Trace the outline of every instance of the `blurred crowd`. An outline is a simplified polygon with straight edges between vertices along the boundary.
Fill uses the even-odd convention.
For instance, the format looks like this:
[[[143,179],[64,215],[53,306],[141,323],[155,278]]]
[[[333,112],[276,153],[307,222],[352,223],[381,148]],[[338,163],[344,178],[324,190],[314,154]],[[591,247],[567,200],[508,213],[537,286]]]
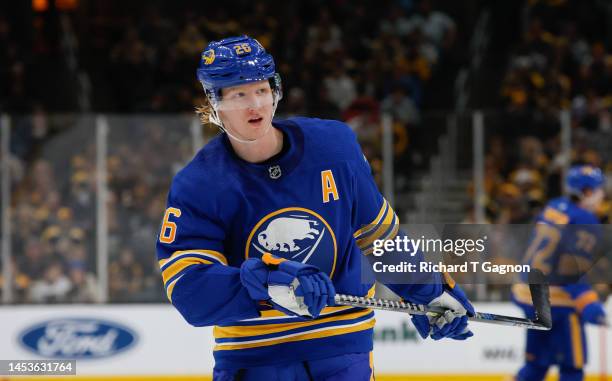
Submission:
[[[90,117],[50,116],[60,112],[89,111],[141,115],[137,117],[110,117],[106,160],[109,195],[106,200],[109,290],[111,302],[164,300],[154,254],[154,244],[171,176],[193,155],[194,132],[188,128],[195,106],[202,102],[203,91],[194,74],[201,51],[209,41],[236,34],[248,34],[258,39],[274,56],[283,80],[284,98],[278,108],[278,116],[304,115],[345,120],[355,131],[377,177],[381,167],[381,113],[392,114],[397,156],[403,175],[409,170],[403,154],[435,145],[418,139],[420,133],[435,141],[430,118],[423,117],[430,108],[441,106],[430,101],[452,91],[445,70],[466,63],[468,24],[450,3],[430,0],[334,1],[236,1],[226,7],[204,7],[200,2],[126,1],[84,2],[74,1],[47,1],[47,10],[33,10],[28,18],[0,12],[0,82],[0,110],[14,115],[11,137],[12,255],[13,285],[17,302],[98,302],[98,236],[95,120]],[[485,161],[486,217],[490,223],[511,224],[530,222],[547,200],[562,193],[562,169],[569,163],[588,163],[601,167],[612,179],[612,32],[607,22],[611,5],[599,0],[527,0],[521,20],[523,35],[515,46],[508,48],[507,66],[499,88],[501,116],[487,117],[487,149]],[[562,153],[559,114],[565,109],[571,114],[572,154],[568,157]],[[611,206],[607,202],[599,213],[603,221],[610,220]],[[74,55],[67,63],[67,37],[73,37]],[[78,86],[71,69],[87,74]],[[76,97],[88,97],[88,102],[78,103]],[[52,6],[59,3],[72,4],[65,8]],[[475,221],[470,213],[465,221]]]
[[[548,199],[562,194],[562,169],[569,164],[587,163],[600,167],[612,178],[612,113],[612,32],[609,25],[610,5],[600,1],[550,0],[529,0],[523,17],[524,33],[522,39],[510,52],[507,69],[501,87],[503,115],[499,118],[489,118],[492,126],[488,132],[485,172],[486,192],[488,197],[487,220],[493,223],[522,223],[531,221]],[[571,155],[565,154],[561,148],[561,111],[570,111],[572,150]],[[601,220],[610,220],[610,204],[606,202],[600,211]]]
[[[420,109],[426,106],[425,95],[428,84],[443,64],[453,59],[457,51],[457,27],[452,18],[440,10],[433,8],[431,0],[386,0],[381,3],[366,1],[310,1],[306,2],[258,1],[236,1],[227,6],[203,10],[200,2],[163,3],[148,2],[135,6],[132,2],[119,4],[96,3],[86,12],[90,17],[75,22],[80,38],[80,61],[91,77],[93,105],[101,111],[138,112],[191,112],[202,100],[203,92],[194,75],[199,55],[208,42],[232,35],[247,34],[256,38],[273,54],[283,81],[285,100],[279,105],[278,116],[303,115],[345,120],[354,128],[375,168],[380,164],[380,111],[390,112],[396,117],[398,134],[406,135],[410,128],[418,125]],[[398,150],[398,156],[407,150],[405,146]]]
[[[11,230],[12,266],[14,300],[20,302],[47,303],[72,301],[77,302],[97,301],[99,297],[95,274],[95,257],[91,255],[95,250],[95,195],[96,183],[93,177],[95,152],[91,145],[92,138],[84,139],[83,130],[91,126],[71,118],[62,118],[37,120],[34,116],[13,117],[13,130],[28,130],[28,126],[37,125],[38,133],[50,137],[32,162],[23,164],[28,170],[11,170],[12,187]],[[51,139],[54,124],[61,125],[69,132],[61,139]],[[73,148],[77,142],[82,144],[74,153]],[[18,143],[17,136],[28,136],[24,133],[15,135]]]
[[[522,231],[518,224],[531,224],[549,200],[564,194],[563,171],[567,166],[577,164],[589,164],[602,168],[608,178],[607,189],[608,197],[597,213],[602,223],[609,223],[612,218],[610,199],[612,192],[612,132],[611,128],[612,96],[612,30],[609,26],[612,5],[602,1],[558,0],[527,0],[522,16],[523,34],[516,46],[510,47],[506,68],[500,88],[500,112],[485,115],[486,132],[485,181],[485,223],[507,224],[507,230],[498,227],[498,237],[490,242],[496,265],[521,263],[531,229]],[[487,288],[489,298],[503,299],[508,297],[509,289],[505,284],[497,286],[490,284]],[[562,123],[570,124],[571,152],[563,151],[561,129]],[[608,259],[596,260],[592,273],[609,274]],[[473,204],[463,222],[476,223]],[[477,286],[467,285],[468,292],[474,293]],[[518,232],[527,233],[522,239],[517,239]],[[567,120],[563,122],[562,112],[567,112]],[[500,276],[493,276],[490,280],[501,281]],[[606,235],[606,248],[611,245]],[[608,290],[603,284],[602,295]],[[598,279],[610,279],[606,274]],[[473,185],[468,192],[473,196]],[[506,284],[513,280],[509,277]],[[510,239],[503,233],[510,234]]]
[[[134,113],[191,113],[202,100],[203,93],[194,73],[201,51],[209,41],[232,35],[248,34],[257,38],[274,56],[283,80],[285,99],[279,106],[278,115],[283,116],[300,114],[347,120],[358,134],[375,169],[380,161],[380,112],[390,112],[396,119],[395,131],[402,142],[395,151],[400,158],[411,141],[418,150],[419,131],[415,128],[413,140],[407,138],[413,128],[420,125],[420,111],[429,106],[440,107],[441,99],[450,98],[450,88],[443,78],[466,58],[465,47],[467,22],[461,23],[439,7],[446,7],[460,19],[467,19],[466,12],[461,6],[433,0],[335,1],[258,1],[236,0],[223,7],[204,7],[200,2],[128,1],[85,2],[60,0],[41,0],[47,7],[31,14],[29,19],[7,12],[8,17],[0,15],[0,39],[8,49],[0,53],[0,80],[8,85],[0,93],[0,109],[23,113],[69,111],[80,108],[84,111]],[[83,75],[70,75],[64,67],[71,67]],[[75,48],[66,52],[69,40]],[[77,101],[76,97],[87,98],[87,102]],[[439,77],[441,83],[430,86]]]
[[[155,255],[155,239],[159,232],[161,217],[166,206],[166,198],[172,176],[193,157],[193,143],[196,138],[189,129],[190,118],[162,117],[153,117],[130,118],[116,117],[109,120],[112,134],[109,138],[108,175],[108,185],[110,193],[107,207],[108,213],[108,240],[110,257],[109,278],[109,297],[112,302],[148,302],[165,300],[160,278],[158,261]]]
[[[92,77],[94,102],[100,110],[127,112],[176,112],[191,111],[203,92],[195,79],[194,67],[203,48],[209,41],[233,35],[248,34],[258,39],[274,56],[283,79],[287,98],[280,110],[290,114],[300,113],[316,114],[326,117],[338,118],[359,98],[385,99],[397,83],[411,102],[420,105],[423,97],[423,84],[429,81],[436,65],[453,46],[456,34],[455,22],[448,16],[432,8],[431,0],[387,1],[375,4],[367,1],[347,2],[341,1],[325,2],[235,1],[228,6],[203,10],[200,2],[184,2],[170,5],[164,2],[95,3],[86,11],[91,19],[75,21],[80,41],[80,60]]]
[[[420,111],[427,107],[427,88],[444,66],[458,60],[458,25],[450,15],[432,6],[432,0],[386,0],[382,3],[334,1],[287,2],[275,1],[236,1],[227,7],[206,7],[195,1],[172,3],[160,1],[90,2],[46,0],[34,2],[38,9],[26,9],[24,4],[3,4],[7,13],[0,12],[0,40],[5,48],[0,54],[0,82],[0,111],[13,114],[11,136],[12,259],[13,287],[16,303],[99,302],[98,283],[98,190],[95,121],[92,117],[56,116],[58,112],[86,111],[143,114],[139,117],[109,117],[108,150],[106,161],[109,193],[105,207],[108,230],[105,241],[108,248],[108,287],[111,302],[164,300],[153,247],[171,177],[192,156],[194,136],[188,127],[195,106],[202,102],[203,91],[194,74],[201,51],[209,41],[237,34],[248,34],[258,39],[274,56],[282,77],[285,97],[278,110],[280,116],[305,115],[346,120],[357,133],[375,172],[380,168],[380,111],[391,113],[395,119],[394,128],[400,142],[396,150],[399,155],[406,147],[408,129],[420,124]],[[76,84],[72,69],[87,73],[86,86]],[[76,102],[76,97],[88,97],[88,102]]]
[[[64,117],[56,116],[45,119],[47,124],[69,126],[50,135],[27,171],[13,170],[11,242],[14,301],[20,303],[59,303],[63,302],[86,303],[100,301],[97,255],[99,240],[98,234],[102,233],[109,257],[107,262],[109,298],[113,302],[147,302],[163,300],[154,246],[169,184],[173,175],[193,154],[193,136],[189,126],[190,118],[168,117],[109,117],[108,122],[106,166],[107,201],[104,209],[107,231],[98,231],[98,205],[97,150],[95,120],[87,117]],[[32,124],[30,116],[12,119],[15,126]]]
[[[73,111],[75,106],[68,91],[75,90],[70,84],[54,82],[62,66],[67,36],[75,39],[75,62],[71,63],[89,75],[92,110],[108,112],[190,112],[203,93],[193,74],[199,55],[209,41],[233,35],[248,34],[258,39],[274,56],[283,78],[287,99],[279,110],[290,114],[305,113],[338,119],[345,111],[359,109],[364,98],[373,101],[377,112],[381,101],[384,108],[396,112],[393,104],[405,104],[410,108],[397,112],[400,121],[414,123],[418,120],[418,110],[423,104],[425,85],[432,79],[440,63],[454,59],[461,47],[456,44],[458,33],[456,22],[447,14],[432,6],[432,0],[386,0],[376,3],[365,1],[322,1],[294,2],[237,0],[224,7],[205,7],[198,1],[185,1],[171,4],[163,1],[85,2],[70,9],[58,9],[58,0],[43,0],[48,6],[42,10],[32,11],[29,18],[0,16],[0,40],[6,48],[0,54],[0,77],[7,85],[0,94],[0,108],[20,112],[31,112],[40,105],[48,111]],[[12,12],[25,12],[25,6]]]

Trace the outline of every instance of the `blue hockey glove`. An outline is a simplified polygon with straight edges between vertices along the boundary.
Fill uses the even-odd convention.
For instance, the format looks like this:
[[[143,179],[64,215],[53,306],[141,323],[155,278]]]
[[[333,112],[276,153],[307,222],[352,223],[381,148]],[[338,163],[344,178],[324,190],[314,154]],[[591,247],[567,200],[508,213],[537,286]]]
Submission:
[[[602,303],[600,302],[594,302],[585,306],[582,312],[581,317],[584,322],[599,325],[606,325],[607,323],[606,317],[606,313]]]
[[[439,340],[443,338],[451,338],[455,340],[464,340],[474,335],[468,328],[467,316],[474,316],[475,311],[462,289],[451,280],[447,283],[445,283],[443,293],[431,301],[428,305],[443,307],[451,310],[455,312],[447,311],[443,316],[413,315],[412,320],[420,335],[424,339],[429,336],[435,340]],[[455,313],[461,314],[459,317]]]
[[[248,259],[241,267],[241,282],[254,300],[268,301],[277,309],[291,315],[316,318],[325,306],[334,304],[335,289],[329,277],[314,266],[304,264],[275,257],[266,253],[261,259]]]
[[[255,258],[249,258],[241,264],[240,273],[240,279],[242,284],[246,289],[252,299],[256,301],[266,301],[270,298],[268,294],[267,284],[270,270],[266,264],[259,259]]]

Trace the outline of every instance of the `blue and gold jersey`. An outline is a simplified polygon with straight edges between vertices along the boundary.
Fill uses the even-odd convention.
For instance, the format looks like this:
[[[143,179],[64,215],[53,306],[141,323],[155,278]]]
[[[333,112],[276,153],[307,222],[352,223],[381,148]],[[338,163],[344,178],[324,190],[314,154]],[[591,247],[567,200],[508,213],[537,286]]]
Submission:
[[[317,319],[306,321],[263,306],[252,300],[240,282],[239,268],[246,258],[260,257],[265,251],[284,258],[314,265],[329,275],[338,293],[364,296],[373,293],[373,284],[361,284],[361,254],[370,252],[375,239],[394,238],[399,222],[392,208],[377,189],[355,136],[348,126],[340,122],[305,118],[295,118],[273,123],[282,131],[286,148],[282,154],[262,164],[248,163],[236,156],[224,134],[215,138],[174,178],[157,246],[157,253],[167,296],[190,324],[197,326],[214,325],[216,367],[236,368],[322,358],[348,353],[367,352],[372,349],[373,310],[341,306],[326,307]]]
[[[601,227],[595,214],[580,207],[567,198],[561,197],[550,201],[537,218],[535,227],[523,262],[543,271],[547,276],[550,286],[551,306],[581,311],[585,305],[598,300],[597,295],[585,281],[582,277],[592,266],[594,252],[601,237]],[[520,303],[531,304],[528,288],[524,285],[513,285],[513,297]]]

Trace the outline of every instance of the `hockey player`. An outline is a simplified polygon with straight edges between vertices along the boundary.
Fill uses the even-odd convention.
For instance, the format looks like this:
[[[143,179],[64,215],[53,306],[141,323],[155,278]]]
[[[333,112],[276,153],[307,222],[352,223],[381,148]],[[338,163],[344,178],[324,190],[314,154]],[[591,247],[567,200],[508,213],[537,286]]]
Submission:
[[[341,122],[300,117],[273,122],[273,115],[282,95],[280,79],[272,58],[256,40],[243,36],[210,43],[203,52],[197,75],[203,86],[208,103],[200,109],[201,118],[218,125],[224,133],[209,142],[173,180],[157,246],[158,257],[167,296],[188,322],[196,327],[214,325],[215,349],[214,380],[368,380],[373,377],[372,358],[374,315],[372,310],[334,305],[335,291],[360,296],[373,295],[373,285],[360,283],[361,255],[371,253],[374,239],[394,238],[397,233],[399,221],[393,210],[376,188],[368,165],[350,128]],[[423,284],[391,285],[392,289],[408,301],[445,306],[463,314],[456,319],[452,313],[438,318],[414,317],[415,324],[422,337],[464,339],[472,335],[467,326],[467,314],[474,314],[473,308],[461,290],[445,277],[435,273]]]
[[[593,252],[601,236],[599,221],[594,213],[603,201],[605,180],[600,169],[587,165],[580,165],[570,168],[566,178],[566,185],[569,196],[551,200],[537,218],[535,229],[526,257],[527,262],[547,274],[550,285],[553,326],[550,331],[528,330],[527,336],[525,364],[516,375],[516,381],[540,381],[544,379],[549,367],[558,364],[560,372],[560,381],[579,381],[584,379],[583,368],[587,361],[586,340],[584,330],[584,323],[605,324],[606,316],[604,308],[597,295],[581,277],[591,267]],[[513,287],[513,297],[516,303],[525,310],[527,315],[533,317],[533,309],[527,286],[518,284]]]

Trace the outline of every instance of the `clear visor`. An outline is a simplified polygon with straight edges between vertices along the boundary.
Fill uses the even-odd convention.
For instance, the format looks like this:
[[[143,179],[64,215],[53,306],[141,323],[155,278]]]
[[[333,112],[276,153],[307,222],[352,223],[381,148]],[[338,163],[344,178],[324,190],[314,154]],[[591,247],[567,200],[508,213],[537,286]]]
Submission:
[[[274,105],[276,97],[278,98],[274,92],[270,87],[268,81],[262,81],[260,83],[249,85],[240,86],[233,88],[224,89],[221,99],[216,102],[216,110],[226,112],[251,109],[260,109],[260,108]]]

